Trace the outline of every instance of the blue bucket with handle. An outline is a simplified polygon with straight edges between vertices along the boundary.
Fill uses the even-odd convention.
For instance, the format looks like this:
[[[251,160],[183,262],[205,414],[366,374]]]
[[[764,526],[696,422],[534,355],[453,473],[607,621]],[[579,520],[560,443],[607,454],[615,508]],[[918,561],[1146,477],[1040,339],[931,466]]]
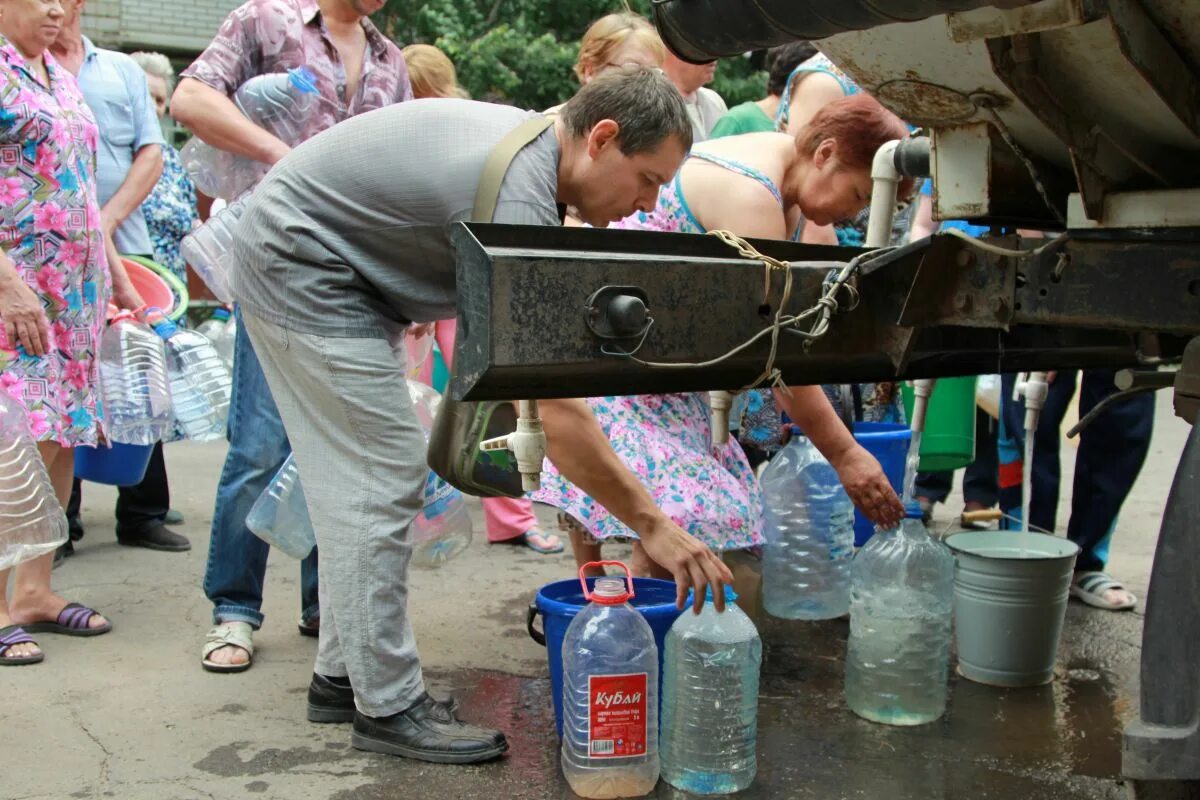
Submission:
[[[572,620],[587,604],[579,577],[546,584],[539,590],[527,613],[527,630],[534,641],[546,647],[550,674],[557,731],[560,738],[562,734],[562,648],[566,632]],[[676,583],[667,580],[633,577],[634,597],[628,602],[643,615],[653,631],[659,654],[660,699],[665,636],[681,612],[675,605]],[[536,629],[534,624],[538,615],[542,615],[542,632]],[[596,578],[587,578],[589,592],[593,588]]]
[[[111,447],[100,446],[96,447],[78,446],[74,450],[74,466],[75,476],[81,480],[120,486],[130,486],[139,484],[144,479],[155,445],[139,445],[111,442]]]

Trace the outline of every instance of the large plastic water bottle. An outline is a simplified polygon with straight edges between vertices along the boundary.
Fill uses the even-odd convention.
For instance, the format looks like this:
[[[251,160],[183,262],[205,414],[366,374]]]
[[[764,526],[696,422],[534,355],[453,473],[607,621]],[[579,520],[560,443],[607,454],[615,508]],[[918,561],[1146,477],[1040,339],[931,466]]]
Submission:
[[[289,455],[267,488],[258,498],[247,515],[246,526],[259,538],[293,558],[302,559],[309,555],[316,543],[315,535],[309,516],[297,466],[293,455]]]
[[[221,335],[231,318],[231,314],[229,310],[223,307],[219,307],[214,311],[212,316],[197,326],[196,330],[215,344],[216,341]]]
[[[726,610],[719,614],[713,606],[711,588],[700,615],[684,613],[675,621],[666,638],[660,743],[662,778],[676,788],[698,795],[727,794],[747,789],[756,775],[756,738],[759,674],[762,654],[761,640],[752,621],[733,601],[737,598],[731,587],[726,587]]]
[[[865,719],[895,725],[919,725],[938,719],[946,707],[955,561],[948,548],[928,534],[918,506],[910,503],[899,528],[877,533],[854,559],[848,648],[845,678],[845,698],[850,708]]]
[[[119,312],[102,335],[100,346],[100,366],[101,388],[109,438],[118,443],[145,445],[157,443],[169,430],[174,419],[168,379],[163,341],[146,325],[140,322],[130,312]]]
[[[628,568],[619,562],[592,562],[579,570],[588,605],[573,618],[563,641],[563,727],[561,759],[563,773],[572,790],[583,798],[640,797],[652,791],[659,777],[658,736],[658,654],[653,633],[645,618],[628,603],[635,593]],[[625,570],[626,578],[599,578],[590,592],[583,572],[590,567],[612,564]]]
[[[23,407],[4,391],[0,389],[0,571],[53,551],[67,539],[68,531],[65,515],[55,495],[46,470],[32,437]]]
[[[411,565],[418,568],[435,568],[462,553],[473,539],[473,526],[464,495],[431,470],[427,475],[423,493],[423,510],[413,522],[408,535],[413,549]],[[410,379],[407,383],[415,414],[428,442],[442,396],[430,387]]]
[[[233,303],[233,297],[228,280],[233,266],[233,245],[236,226],[245,208],[245,199],[240,199],[231,203],[185,236],[180,243],[180,253],[218,299],[225,303]]]
[[[188,439],[195,441],[209,441],[224,437],[227,423],[231,390],[231,377],[209,340],[199,332],[180,328],[159,313],[153,312],[148,316],[155,331],[165,343],[167,366],[175,417]]]
[[[233,98],[236,106],[248,119],[267,130],[290,146],[299,145],[303,121],[320,99],[313,73],[304,66],[286,72],[265,74],[250,79],[239,87]],[[180,151],[181,160],[197,188],[206,195],[230,200],[238,197],[253,187],[270,170],[267,164],[211,146],[194,136]]]
[[[836,618],[847,613],[849,606],[849,566],[853,551],[853,507],[834,469],[798,427],[792,427],[793,438],[770,463],[760,479],[765,505],[765,535],[767,539],[763,559],[763,602],[768,613],[779,618],[814,620]]]

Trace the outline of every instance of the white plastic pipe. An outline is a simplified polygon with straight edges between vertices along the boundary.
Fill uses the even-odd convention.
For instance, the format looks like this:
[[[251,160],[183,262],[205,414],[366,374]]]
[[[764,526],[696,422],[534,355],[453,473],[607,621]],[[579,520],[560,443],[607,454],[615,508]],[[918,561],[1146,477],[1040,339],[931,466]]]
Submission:
[[[902,177],[895,167],[894,156],[899,140],[884,143],[874,155],[871,172],[873,186],[865,246],[869,248],[883,247],[888,245],[897,204],[897,190]]]
[[[729,423],[730,411],[732,407],[734,395],[727,391],[709,391],[710,404],[711,434],[713,445],[720,446],[726,444],[729,438]]]
[[[527,492],[540,490],[540,478],[541,470],[546,453],[546,438],[538,410],[537,400],[519,400],[518,405],[517,429],[513,433],[481,442],[479,448],[484,451],[506,449],[512,452],[516,458],[519,471],[522,477],[522,489]]]
[[[1024,425],[1027,436],[1032,436],[1036,433],[1041,411],[1048,395],[1048,384],[1046,372],[1019,373],[1014,386],[1013,398],[1014,402],[1024,397],[1026,410],[1025,414]]]
[[[915,433],[923,433],[928,404],[936,383],[936,379],[921,379],[913,381],[914,394],[913,413],[910,422],[910,428]]]

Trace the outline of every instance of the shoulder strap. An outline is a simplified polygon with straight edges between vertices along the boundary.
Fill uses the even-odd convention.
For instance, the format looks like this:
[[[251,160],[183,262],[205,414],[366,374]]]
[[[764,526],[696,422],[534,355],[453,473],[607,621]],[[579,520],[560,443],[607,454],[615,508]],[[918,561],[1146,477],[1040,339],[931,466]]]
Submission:
[[[476,193],[472,221],[477,222],[492,222],[502,182],[515,156],[526,146],[532,142],[554,123],[554,119],[550,117],[539,116],[525,121],[510,132],[490,150],[484,166]]]

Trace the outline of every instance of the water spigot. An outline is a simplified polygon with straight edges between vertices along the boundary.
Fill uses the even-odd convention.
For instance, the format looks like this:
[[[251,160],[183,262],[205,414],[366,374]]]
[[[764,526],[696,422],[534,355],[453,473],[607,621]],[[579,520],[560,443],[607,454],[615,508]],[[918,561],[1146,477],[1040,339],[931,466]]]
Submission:
[[[519,471],[522,477],[522,489],[527,492],[540,490],[540,475],[546,452],[546,438],[538,410],[537,400],[519,400],[518,405],[517,429],[513,433],[480,442],[480,451],[510,450],[516,458]]]
[[[1049,385],[1046,372],[1032,372],[1028,373],[1019,373],[1014,385],[1013,398],[1014,403],[1024,397],[1026,409],[1024,425],[1027,434],[1031,435],[1037,428],[1041,410],[1044,406],[1048,393]]]
[[[928,404],[936,383],[936,379],[921,379],[913,381],[914,396],[913,411],[910,427],[913,432],[918,434],[923,432]]]
[[[733,393],[726,391],[710,391],[709,395],[711,412],[712,442],[714,446],[720,446],[726,444],[729,438],[729,419],[734,397]]]

